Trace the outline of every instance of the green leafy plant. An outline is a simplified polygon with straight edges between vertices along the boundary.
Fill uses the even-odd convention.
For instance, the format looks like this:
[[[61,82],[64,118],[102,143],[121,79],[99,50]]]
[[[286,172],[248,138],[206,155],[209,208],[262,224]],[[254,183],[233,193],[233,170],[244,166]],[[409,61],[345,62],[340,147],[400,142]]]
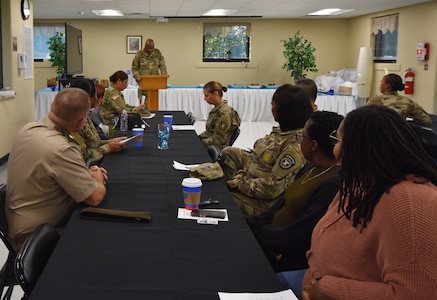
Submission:
[[[56,69],[57,74],[64,74],[65,66],[65,56],[66,48],[64,40],[64,33],[60,32],[56,32],[56,34],[48,39],[47,44],[49,45],[48,49],[51,51],[49,61],[53,64],[50,66],[58,68]]]
[[[309,41],[298,31],[295,35],[287,40],[281,40],[283,43],[285,49],[283,53],[286,60],[282,68],[288,71],[291,71],[290,76],[294,78],[295,81],[306,77],[308,71],[314,72],[318,71],[316,64],[316,59],[313,53],[317,50],[311,45],[313,44]]]

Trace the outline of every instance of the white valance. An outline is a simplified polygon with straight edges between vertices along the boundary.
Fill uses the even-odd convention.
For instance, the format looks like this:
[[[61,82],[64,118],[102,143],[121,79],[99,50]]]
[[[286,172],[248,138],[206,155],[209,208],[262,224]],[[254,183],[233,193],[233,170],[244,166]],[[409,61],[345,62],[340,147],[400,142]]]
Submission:
[[[372,18],[371,22],[372,22],[371,26],[371,30],[374,35],[377,35],[379,30],[380,31],[384,34],[388,31],[392,32],[396,29],[398,28],[398,14],[392,14],[394,15],[390,15],[382,17]]]

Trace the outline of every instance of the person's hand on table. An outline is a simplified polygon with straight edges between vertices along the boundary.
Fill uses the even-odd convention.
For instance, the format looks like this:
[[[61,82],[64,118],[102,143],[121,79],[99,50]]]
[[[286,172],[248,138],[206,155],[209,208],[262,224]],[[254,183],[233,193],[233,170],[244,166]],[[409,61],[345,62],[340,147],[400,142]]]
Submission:
[[[122,151],[121,150],[125,144],[126,143],[119,143],[122,141],[128,138],[126,137],[128,136],[121,136],[123,137],[119,137],[108,140],[106,144],[110,147],[111,153],[116,152]]]
[[[94,165],[89,168],[91,173],[91,175],[94,179],[100,183],[106,184],[106,182],[108,179],[106,168],[105,170],[104,168]]]
[[[119,143],[124,140],[128,138],[127,136],[120,136],[122,137],[118,137],[107,140],[107,143]]]
[[[322,279],[322,277],[319,271],[314,271],[312,274],[310,281],[310,284],[307,284],[308,282],[305,283],[306,279],[304,277],[304,282],[303,286],[302,295],[303,300],[320,300],[321,298],[319,286]]]
[[[145,105],[144,104],[140,104],[140,105],[136,107],[138,108],[136,109],[141,110],[145,108]]]

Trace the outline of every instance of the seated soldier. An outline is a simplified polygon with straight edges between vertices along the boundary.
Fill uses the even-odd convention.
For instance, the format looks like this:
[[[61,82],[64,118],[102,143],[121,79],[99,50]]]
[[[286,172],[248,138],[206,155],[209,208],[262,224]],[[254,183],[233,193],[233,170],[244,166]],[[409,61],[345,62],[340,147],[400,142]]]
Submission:
[[[104,155],[121,151],[124,144],[119,142],[128,137],[124,136],[106,140],[101,140],[97,131],[89,115],[88,115],[86,124],[78,131],[72,134],[73,137],[80,147],[85,162],[90,163],[100,162]],[[90,99],[96,97],[96,89],[93,81],[89,79],[78,79],[73,81],[70,87],[74,87],[82,89],[89,95]]]
[[[139,113],[144,117],[151,116],[150,111],[146,109],[144,104],[140,104],[139,106],[135,107],[126,103],[122,91],[127,87],[128,83],[128,75],[123,71],[117,71],[110,76],[110,86],[105,92],[105,98],[102,107],[102,113],[108,125],[109,124],[113,124],[114,127],[118,121],[118,119],[121,114],[124,109],[129,113]]]
[[[89,115],[99,135],[102,140],[107,140],[112,134],[110,126],[107,125],[106,121],[103,117],[102,112],[102,108],[101,106],[104,100],[104,96],[105,90],[104,86],[96,83],[95,85],[96,91],[96,97],[91,97],[90,99],[91,107]]]
[[[297,136],[313,111],[308,96],[301,87],[286,84],[279,87],[272,96],[272,113],[275,119],[279,124],[279,128],[274,127],[271,133],[265,137],[257,140],[252,151],[248,151],[233,147],[224,147],[219,162],[224,172],[224,177],[232,194],[234,199],[245,216],[256,214],[266,211],[285,190],[289,183],[293,181],[296,174],[302,167],[306,161],[301,151]]]
[[[315,103],[317,97],[318,91],[318,89],[316,83],[311,79],[307,78],[303,78],[298,80],[295,82],[296,85],[302,87],[308,95],[310,99],[310,102],[312,106],[314,111],[317,111],[317,106]]]
[[[396,111],[405,118],[412,118],[415,122],[423,124],[431,124],[432,120],[431,118],[420,105],[409,98],[408,97],[399,95],[398,91],[403,91],[405,86],[402,81],[402,79],[399,75],[391,73],[393,74],[388,74],[383,77],[380,83],[380,91],[382,95],[372,97],[367,100],[366,105],[383,105],[392,109]]]
[[[211,111],[205,124],[207,129],[199,135],[202,141],[205,146],[215,146],[220,150],[229,145],[231,137],[235,131],[240,125],[241,121],[238,113],[231,107],[227,105],[227,100],[222,99],[223,93],[227,91],[227,88],[223,86],[218,82],[214,81],[209,81],[203,88],[206,103],[214,105],[214,107]]]

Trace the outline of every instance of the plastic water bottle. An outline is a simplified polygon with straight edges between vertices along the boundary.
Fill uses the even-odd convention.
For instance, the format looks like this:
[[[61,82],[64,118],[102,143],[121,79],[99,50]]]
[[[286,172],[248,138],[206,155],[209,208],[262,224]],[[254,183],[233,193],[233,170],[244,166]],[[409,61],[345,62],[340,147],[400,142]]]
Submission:
[[[128,114],[126,110],[127,109],[123,109],[122,113],[120,117],[120,130],[123,131],[127,131],[128,129]]]

